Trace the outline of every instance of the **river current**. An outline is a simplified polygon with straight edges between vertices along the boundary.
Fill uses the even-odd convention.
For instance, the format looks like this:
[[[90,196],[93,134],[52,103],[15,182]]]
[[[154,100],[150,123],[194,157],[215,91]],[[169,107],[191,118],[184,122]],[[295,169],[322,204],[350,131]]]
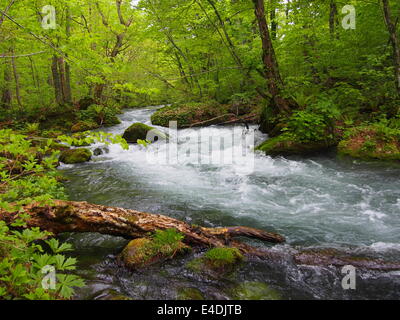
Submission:
[[[234,275],[224,280],[206,279],[190,271],[185,265],[193,256],[178,259],[137,272],[132,272],[117,263],[116,257],[127,242],[123,239],[96,234],[70,234],[62,236],[75,246],[74,254],[80,259],[78,271],[87,281],[87,287],[77,292],[77,299],[103,299],[116,294],[135,299],[176,299],[184,288],[195,288],[207,299],[237,299],[237,287],[244,284],[263,283],[285,299],[400,299],[400,272],[385,272],[357,271],[357,290],[344,290],[342,286],[343,275],[339,269],[332,267],[295,266],[289,253],[308,248],[334,248],[354,254],[393,261],[400,261],[400,166],[394,164],[368,163],[346,159],[338,159],[334,153],[306,158],[271,158],[247,148],[240,163],[222,163],[196,160],[201,152],[202,159],[220,151],[219,145],[208,148],[206,154],[201,147],[210,136],[213,140],[255,137],[255,144],[268,138],[254,127],[236,126],[214,127],[179,130],[177,138],[171,133],[170,142],[178,145],[183,160],[178,163],[154,161],[167,144],[162,140],[149,146],[133,145],[127,151],[116,145],[108,146],[108,152],[95,157],[91,162],[79,165],[63,165],[60,169],[68,180],[65,184],[71,200],[83,201],[162,214],[203,226],[228,226],[243,225],[280,233],[287,238],[287,243],[273,248],[289,257],[278,261],[250,261],[242,265]],[[157,108],[127,110],[121,117],[122,124],[105,130],[112,133],[121,134],[134,122],[150,123],[150,116]],[[231,147],[224,147],[224,152],[236,154],[242,151],[240,146],[232,142]],[[254,241],[253,245],[263,247],[269,245]],[[90,146],[94,150],[103,145]]]

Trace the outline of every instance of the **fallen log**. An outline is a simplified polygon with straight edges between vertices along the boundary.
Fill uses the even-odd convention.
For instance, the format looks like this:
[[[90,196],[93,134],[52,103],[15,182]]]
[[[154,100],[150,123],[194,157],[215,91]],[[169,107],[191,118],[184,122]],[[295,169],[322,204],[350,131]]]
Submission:
[[[91,232],[123,237],[129,239],[145,238],[157,230],[175,229],[184,235],[184,243],[193,247],[205,248],[222,247],[227,246],[237,248],[244,254],[274,261],[291,259],[296,265],[331,266],[340,267],[346,265],[352,265],[358,268],[383,271],[400,270],[400,262],[388,262],[375,259],[351,256],[346,253],[334,249],[314,250],[305,250],[294,253],[285,253],[273,250],[265,250],[259,249],[237,240],[236,237],[247,237],[277,244],[285,242],[285,238],[279,234],[242,226],[219,228],[208,228],[192,225],[176,219],[161,215],[142,212],[134,210],[97,205],[84,202],[77,202],[54,200],[51,205],[42,205],[35,203],[26,206],[22,209],[30,216],[27,222],[27,227],[36,227],[51,232],[55,235],[68,232],[76,232],[80,233]],[[18,212],[10,212],[0,209],[0,220],[11,226],[18,216]]]
[[[194,226],[176,219],[161,215],[141,212],[134,210],[97,205],[84,202],[75,202],[54,200],[52,204],[44,206],[36,203],[25,206],[23,210],[31,216],[27,222],[27,227],[36,227],[57,234],[69,232],[93,232],[133,239],[142,238],[158,230],[175,229],[184,235],[183,242],[191,246],[210,247],[222,247],[228,244],[239,249],[245,254],[263,255],[262,251],[233,239],[237,237],[249,237],[273,243],[281,243],[286,240],[283,236],[273,233],[246,227],[208,228]],[[9,225],[14,222],[19,212],[8,212],[0,209],[0,220],[4,221]]]

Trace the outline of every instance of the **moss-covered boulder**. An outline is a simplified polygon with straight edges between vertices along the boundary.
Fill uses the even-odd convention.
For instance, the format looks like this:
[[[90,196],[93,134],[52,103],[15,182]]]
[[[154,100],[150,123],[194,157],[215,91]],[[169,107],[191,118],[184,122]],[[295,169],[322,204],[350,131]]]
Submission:
[[[201,300],[205,300],[205,299],[201,291],[195,288],[192,288],[187,287],[183,288],[180,288],[177,293],[177,300],[197,300],[197,301]]]
[[[201,257],[195,259],[189,262],[187,266],[191,270],[195,272],[200,273],[214,277],[220,277],[232,273],[239,264],[244,261],[244,257],[237,248],[215,248],[208,251]]]
[[[282,297],[280,293],[266,284],[261,282],[244,282],[232,290],[231,296],[235,300],[282,300]]]
[[[338,154],[342,156],[348,156],[359,159],[368,160],[381,160],[396,161],[400,160],[400,130],[392,129],[379,125],[370,125],[368,126],[364,126],[352,128],[344,134],[344,139],[339,143],[338,150]]]
[[[154,142],[160,140],[166,140],[168,136],[155,128],[142,123],[135,123],[125,130],[123,137],[128,143],[137,143],[138,140],[151,140],[151,142]],[[148,135],[151,131],[152,134],[150,136]]]
[[[332,141],[332,142],[321,141],[313,142],[299,142],[294,140],[291,136],[284,134],[275,137],[267,140],[256,148],[256,150],[261,151],[270,156],[286,156],[307,155],[317,153],[321,151],[324,151],[336,145],[336,142]]]
[[[170,121],[177,121],[178,125],[178,128],[190,127],[192,125],[202,123],[204,122],[204,126],[208,126],[230,120],[234,116],[231,111],[229,105],[222,105],[214,101],[208,102],[194,103],[176,104],[159,109],[156,113],[153,114],[151,118],[152,124],[165,127],[169,127]]]
[[[71,131],[72,133],[83,132],[96,129],[100,127],[98,124],[92,121],[79,121],[79,122],[73,125],[71,129]]]
[[[141,238],[133,240],[125,247],[120,256],[121,260],[125,263],[126,266],[132,269],[137,269],[170,259],[178,255],[181,255],[185,253],[190,252],[191,248],[186,245],[182,242],[182,236],[174,230],[167,230],[165,231],[158,231],[153,237],[145,238]]]
[[[92,156],[92,152],[88,149],[84,148],[78,148],[80,149],[75,149],[67,150],[62,152],[59,158],[59,161],[66,164],[75,164],[82,163],[90,161]]]

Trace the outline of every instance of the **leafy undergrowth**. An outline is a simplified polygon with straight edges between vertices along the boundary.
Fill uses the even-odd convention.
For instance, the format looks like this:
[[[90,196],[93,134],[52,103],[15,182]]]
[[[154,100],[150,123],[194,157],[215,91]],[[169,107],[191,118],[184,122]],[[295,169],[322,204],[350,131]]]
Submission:
[[[74,287],[84,287],[84,280],[70,272],[76,269],[76,259],[67,257],[62,254],[72,249],[69,244],[61,244],[48,232],[42,231],[37,228],[28,228],[27,223],[29,216],[24,210],[24,206],[33,203],[38,203],[42,205],[52,205],[52,199],[66,199],[64,188],[59,181],[60,177],[56,169],[61,146],[68,148],[64,143],[74,144],[89,143],[99,141],[107,143],[121,143],[123,147],[127,147],[126,142],[120,137],[99,133],[88,134],[82,138],[62,136],[57,139],[30,138],[25,135],[16,133],[11,130],[0,130],[0,208],[3,212],[18,213],[12,224],[8,224],[1,218],[0,223],[0,299],[70,299],[74,293]],[[52,275],[56,278],[46,278]]]
[[[344,138],[340,143],[338,149],[339,154],[349,156],[360,159],[369,160],[400,160],[400,129],[395,122],[391,122],[385,119],[378,122],[370,124],[364,124],[350,129],[345,133]]]

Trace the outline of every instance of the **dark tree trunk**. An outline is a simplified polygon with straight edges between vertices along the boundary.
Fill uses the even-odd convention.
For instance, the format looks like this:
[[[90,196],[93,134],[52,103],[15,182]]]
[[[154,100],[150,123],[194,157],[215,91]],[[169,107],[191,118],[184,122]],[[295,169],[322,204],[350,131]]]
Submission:
[[[6,108],[11,108],[12,96],[11,84],[12,78],[11,65],[9,61],[5,61],[4,77],[4,81],[2,93],[1,102],[1,107]]]
[[[282,97],[283,82],[280,75],[278,65],[275,54],[265,14],[264,0],[253,0],[255,8],[255,13],[259,27],[260,34],[262,42],[262,55],[264,66],[264,71],[266,76],[268,89],[272,97],[273,104],[279,113],[290,113],[291,109],[291,103]]]
[[[12,48],[12,56],[11,60],[13,71],[14,78],[15,84],[15,88],[17,101],[19,106],[22,107],[22,103],[20,91],[20,87],[19,74],[17,69],[16,60],[14,56],[14,51]]]
[[[329,21],[330,33],[332,37],[333,39],[335,35],[335,28],[337,20],[337,13],[338,15],[337,6],[335,0],[331,0],[330,5],[330,14]]]
[[[396,82],[396,87],[398,95],[400,96],[400,43],[396,30],[396,24],[393,20],[391,16],[391,11],[390,7],[389,2],[388,0],[382,0],[384,12],[384,17],[388,30],[390,36],[390,40],[392,44],[394,57],[393,56],[394,62]]]
[[[57,104],[61,105],[63,102],[62,84],[58,67],[58,60],[57,56],[54,55],[52,59],[52,64],[51,68],[52,72],[53,84],[55,91],[55,96]]]
[[[277,38],[277,34],[278,24],[276,18],[276,12],[277,8],[276,7],[276,0],[270,0],[270,7],[271,5],[270,11],[271,29],[271,35],[273,40],[276,40]]]

